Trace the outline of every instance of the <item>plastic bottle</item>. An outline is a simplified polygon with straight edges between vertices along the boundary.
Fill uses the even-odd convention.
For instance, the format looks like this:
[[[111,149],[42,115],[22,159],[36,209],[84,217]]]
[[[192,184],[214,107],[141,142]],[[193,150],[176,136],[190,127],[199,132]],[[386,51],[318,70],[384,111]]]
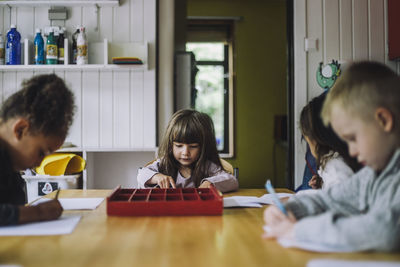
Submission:
[[[35,56],[34,61],[36,65],[41,65],[45,63],[44,48],[44,41],[41,34],[41,30],[40,29],[36,29],[36,33],[34,41]]]
[[[77,26],[76,29],[77,30],[73,33],[72,38],[71,58],[71,62],[72,64],[76,64],[77,54],[77,38],[79,34],[80,28],[82,26]]]
[[[5,63],[5,46],[2,34],[0,32],[0,65],[4,65]]]
[[[77,60],[76,64],[79,65],[89,64],[88,63],[88,45],[84,27],[81,27],[80,30],[77,40]]]
[[[16,26],[12,23],[10,31],[9,30],[7,34],[6,55],[6,64],[9,65],[17,65],[21,64],[21,45],[20,41],[21,37],[20,33],[16,30]]]
[[[64,64],[64,28],[62,28],[59,33],[58,42],[58,64]]]
[[[49,35],[48,35],[46,43],[46,64],[57,64],[58,59],[57,58],[58,49],[57,48],[57,44],[56,40],[54,36],[54,30],[52,29],[50,29]]]

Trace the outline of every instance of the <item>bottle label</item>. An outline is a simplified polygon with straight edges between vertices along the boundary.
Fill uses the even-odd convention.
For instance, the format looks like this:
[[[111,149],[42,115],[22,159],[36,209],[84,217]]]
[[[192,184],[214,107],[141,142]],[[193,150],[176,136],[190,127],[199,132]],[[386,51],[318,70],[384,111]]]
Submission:
[[[35,45],[35,64],[44,64],[44,52],[42,48],[41,50],[41,47],[37,45]]]
[[[80,57],[87,57],[87,45],[77,45],[77,56]]]
[[[58,48],[58,58],[60,61],[64,61],[64,48]]]
[[[47,44],[46,49],[46,53],[47,59],[57,59],[57,45]]]
[[[5,55],[4,44],[1,43],[0,46],[0,65],[4,65],[5,63],[5,58],[4,60]]]
[[[77,48],[73,49],[72,54],[72,63],[75,64],[76,64],[77,58],[77,49],[75,49]]]
[[[5,58],[6,64],[9,64],[9,56],[10,50],[9,52],[10,48],[6,48],[6,53]]]

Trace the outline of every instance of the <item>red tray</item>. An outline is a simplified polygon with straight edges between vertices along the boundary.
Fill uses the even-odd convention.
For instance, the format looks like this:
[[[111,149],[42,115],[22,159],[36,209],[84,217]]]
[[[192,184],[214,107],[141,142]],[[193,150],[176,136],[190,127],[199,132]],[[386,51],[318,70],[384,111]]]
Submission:
[[[221,215],[223,211],[223,199],[222,195],[215,187],[205,188],[188,188],[166,189],[155,188],[153,189],[133,189],[117,187],[114,191],[107,199],[107,214],[119,216],[168,216],[191,215]]]

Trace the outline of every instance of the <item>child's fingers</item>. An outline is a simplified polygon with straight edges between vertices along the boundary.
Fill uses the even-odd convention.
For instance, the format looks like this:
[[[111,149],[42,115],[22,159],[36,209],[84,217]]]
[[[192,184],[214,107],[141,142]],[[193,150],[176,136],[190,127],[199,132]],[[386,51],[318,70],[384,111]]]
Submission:
[[[40,210],[39,211],[40,220],[50,220],[55,219],[61,216],[63,209],[59,201],[57,200],[52,200],[40,204],[36,207]]]
[[[267,239],[272,239],[276,237],[269,232],[267,233],[268,232],[264,232],[262,236],[262,238]]]
[[[176,185],[172,177],[169,177],[169,184],[173,187],[171,188],[176,188]]]
[[[164,189],[169,187],[168,183],[163,179],[161,180],[160,180],[158,184],[159,184],[160,188]]]
[[[276,206],[270,205],[264,212],[264,219],[265,223],[269,225],[273,225],[277,224],[286,218],[286,215],[281,212]]]

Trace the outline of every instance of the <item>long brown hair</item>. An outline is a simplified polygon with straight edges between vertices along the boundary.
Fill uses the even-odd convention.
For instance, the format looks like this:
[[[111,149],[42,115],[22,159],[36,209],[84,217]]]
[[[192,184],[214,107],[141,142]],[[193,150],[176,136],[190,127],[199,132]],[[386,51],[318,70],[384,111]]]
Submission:
[[[315,152],[317,165],[323,169],[328,160],[334,156],[334,152],[338,152],[340,156],[342,156],[346,164],[355,172],[359,170],[362,166],[362,165],[358,163],[356,159],[351,157],[348,152],[347,144],[338,137],[330,126],[326,127],[323,123],[321,116],[320,116],[323,104],[326,97],[325,93],[312,99],[302,110],[300,116],[300,126],[302,134],[312,140],[316,143]]]
[[[177,142],[187,144],[198,143],[200,147],[200,154],[198,160],[191,165],[192,171],[192,177],[196,186],[199,186],[202,179],[211,175],[209,172],[210,162],[212,162],[221,168],[222,168],[219,158],[216,142],[213,122],[207,114],[190,109],[183,109],[175,113],[169,122],[161,142],[158,154],[160,161],[160,172],[166,175],[172,176],[175,180],[180,167],[179,162],[174,158],[173,151],[173,142]]]

